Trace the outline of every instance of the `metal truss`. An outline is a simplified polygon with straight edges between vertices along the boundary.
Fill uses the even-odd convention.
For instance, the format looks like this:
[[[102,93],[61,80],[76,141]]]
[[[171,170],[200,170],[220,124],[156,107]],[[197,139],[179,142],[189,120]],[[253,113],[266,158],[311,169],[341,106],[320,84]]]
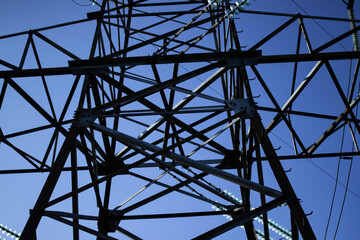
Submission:
[[[98,11],[89,13],[86,19],[0,37],[1,42],[21,37],[25,39],[19,65],[0,57],[0,105],[3,116],[10,117],[1,122],[1,148],[13,151],[21,161],[17,166],[0,170],[0,174],[34,173],[50,172],[19,239],[34,239],[42,219],[49,218],[72,228],[74,240],[86,233],[100,239],[118,239],[124,235],[131,239],[153,239],[143,234],[141,228],[130,228],[133,220],[145,225],[152,219],[159,221],[154,226],[160,231],[168,226],[169,219],[179,219],[173,233],[195,239],[211,239],[233,229],[243,227],[247,239],[270,239],[272,224],[267,215],[279,208],[287,210],[291,234],[278,228],[287,239],[317,239],[289,180],[280,160],[340,157],[347,158],[359,154],[356,138],[360,128],[355,110],[360,100],[358,93],[359,55],[357,37],[360,27],[352,14],[349,19],[286,14],[242,9],[239,20],[223,12],[236,4],[230,1],[211,7],[208,1],[147,1],[143,0],[111,1],[96,1]],[[78,56],[47,35],[48,31],[56,31],[83,24],[93,32],[93,38],[89,40],[90,51],[84,56]],[[313,82],[323,78],[324,71],[332,91],[327,92],[340,103],[331,110],[302,107]],[[313,19],[330,23],[346,23],[349,27],[330,40],[312,42],[313,37],[307,27]],[[276,28],[258,28],[263,34],[250,40],[242,38],[240,19],[253,18],[277,18],[282,20]],[[349,130],[345,136],[356,148],[342,152],[327,146],[329,139],[339,139],[339,131],[343,126]],[[23,125],[11,121],[11,97],[19,99],[31,109],[23,115]],[[341,64],[348,66],[350,61],[355,64],[348,94],[335,66]],[[280,132],[286,142],[294,147],[291,152],[274,149],[270,133]],[[40,48],[46,47],[57,53],[63,65],[51,66],[42,58]],[[209,217],[219,219],[205,228],[182,229],[187,220],[193,218],[203,225]],[[59,192],[54,196],[60,177],[67,172],[71,174],[71,188]],[[282,52],[280,38],[285,38],[295,36],[292,50]],[[305,129],[302,119],[315,123],[320,122],[322,127]],[[253,220],[260,217],[263,222],[262,234],[255,228]],[[231,196],[224,189],[238,190],[239,200]],[[285,83],[280,92],[271,85],[276,81]],[[284,66],[283,80],[272,74]],[[351,48],[346,50],[338,48],[339,42]],[[41,90],[46,96],[40,100],[37,95]],[[31,137],[28,143],[21,142],[22,137]],[[85,205],[93,210],[87,212],[81,209]],[[42,146],[32,148],[33,140]],[[276,180],[267,183],[268,176]],[[227,222],[222,215],[231,216]],[[29,80],[37,83],[29,87]],[[54,88],[53,81],[60,82]],[[218,209],[211,211],[211,205]]]

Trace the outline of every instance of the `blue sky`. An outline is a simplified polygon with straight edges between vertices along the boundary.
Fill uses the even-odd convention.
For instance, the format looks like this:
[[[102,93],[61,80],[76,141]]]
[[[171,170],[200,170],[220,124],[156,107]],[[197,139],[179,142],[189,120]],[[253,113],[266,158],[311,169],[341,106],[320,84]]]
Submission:
[[[314,212],[308,217],[316,235],[320,239],[324,238],[338,166],[338,158],[287,160],[283,161],[284,170],[292,169],[287,174],[299,198],[306,213]],[[86,13],[98,10],[96,6],[81,7],[70,0],[50,2],[42,0],[30,1],[20,1],[4,1],[0,3],[1,19],[0,36],[86,18]],[[8,174],[0,175],[2,189],[0,222],[19,232],[25,225],[29,211],[33,206],[48,174]],[[294,106],[297,110],[333,115],[339,114],[345,109],[324,66],[320,70],[320,74],[311,82]],[[209,217],[204,223],[195,218],[188,219],[185,223],[177,220],[170,220],[160,232],[152,224],[159,225],[156,220],[146,224],[135,221],[125,221],[121,226],[130,231],[136,231],[141,228],[140,235],[146,239],[167,239],[170,233],[173,239],[188,239],[195,236],[192,232],[200,233],[227,221],[226,218],[219,217],[215,218]],[[295,1],[278,0],[269,2],[258,0],[246,7],[247,10],[275,12],[334,17],[347,18],[346,6],[341,0]],[[7,134],[46,124],[48,122],[22,100],[13,89],[8,87],[0,113],[0,128]],[[95,26],[94,21],[40,32],[82,59],[88,58]],[[356,238],[355,224],[360,213],[360,190],[358,185],[360,166],[358,157],[354,157],[346,199],[336,239],[347,239]],[[289,18],[269,16],[265,17],[243,13],[235,20],[238,30],[244,30],[238,35],[245,51]],[[292,64],[258,65],[259,70],[281,107],[290,95]],[[336,23],[332,21],[304,19],[314,49],[350,29],[349,22]],[[260,48],[264,55],[295,53],[298,24],[294,23],[283,32]],[[293,117],[293,123],[300,136],[307,145],[313,142],[328,128],[332,121],[300,117]],[[327,240],[333,238],[340,213],[350,164],[350,160],[342,159],[340,163],[338,184],[328,231]],[[52,131],[42,131],[11,139],[12,143],[40,158],[47,147],[47,141],[52,136]],[[58,118],[74,79],[74,76],[48,77],[47,84],[52,96],[53,104]],[[26,35],[0,39],[0,59],[15,65],[19,64],[26,40]],[[168,197],[134,213],[138,214],[182,206],[190,211],[210,210],[211,206],[198,205],[176,194]],[[42,67],[58,67],[67,66],[68,57],[53,49],[36,37],[34,37],[37,48],[42,60]],[[71,229],[44,217],[38,229],[38,239],[47,239],[50,234],[52,239],[68,239],[71,235]],[[116,206],[143,186],[145,181],[120,176],[114,186],[121,194],[112,196],[112,205]],[[47,103],[43,85],[40,78],[29,78],[16,80],[47,112],[51,113],[51,106]],[[280,147],[279,156],[293,153],[291,137],[283,122],[269,135],[275,148]],[[0,144],[0,170],[32,167],[4,144]],[[346,93],[349,76],[354,73],[355,61],[330,61],[332,67]],[[82,203],[80,211],[85,214],[97,214],[93,192],[89,191],[80,195]],[[325,152],[338,151],[340,147],[342,130],[338,130],[319,150]],[[270,212],[270,218],[289,229],[288,209],[279,208]],[[63,173],[54,192],[54,198],[70,190],[70,173]],[[260,106],[271,107],[273,106],[257,81],[252,81],[251,85],[254,95],[261,95],[258,101]],[[296,84],[300,83],[315,64],[315,62],[299,64],[299,72]],[[350,51],[352,46],[351,38],[348,38],[333,46],[328,51]],[[135,137],[144,130],[127,122],[121,130]],[[217,239],[232,239],[236,236],[244,237],[244,231],[238,228],[218,237]],[[264,164],[267,185],[278,188],[268,167]],[[238,187],[208,177],[234,194],[238,193]],[[344,151],[350,151],[353,146],[348,128],[345,132]],[[37,67],[31,50],[24,64],[24,69]],[[141,169],[137,172],[154,178],[162,173],[158,170]],[[205,93],[212,96],[222,98],[216,83]],[[268,125],[274,115],[267,112],[260,112],[264,125]],[[167,66],[159,66],[162,79],[167,80],[171,74]],[[64,120],[72,119],[77,99],[73,100]],[[157,48],[150,46],[134,55],[150,55]],[[197,85],[206,78],[205,74],[198,79],[183,86],[190,88]],[[80,185],[87,183],[89,179],[88,173],[80,173]],[[180,71],[184,73],[198,66],[185,63]],[[138,67],[142,75],[152,77],[149,68]],[[200,160],[208,157],[205,152],[200,151],[193,157]],[[360,15],[360,3],[355,1],[354,9],[356,18]],[[225,133],[218,139],[227,145],[229,135]],[[154,186],[151,191],[143,193],[143,197],[162,189]],[[71,202],[66,201],[55,210],[66,209]],[[299,52],[308,53],[303,40]],[[177,182],[167,175],[163,180],[173,183]],[[153,122],[157,117],[146,117],[146,122]],[[200,44],[212,44],[207,37]],[[80,4],[89,4],[84,0],[76,0]],[[181,230],[174,234],[174,229],[180,226]],[[254,73],[249,70],[249,78],[254,77]],[[78,165],[85,165],[85,161],[81,159]],[[139,33],[137,38],[148,38]],[[5,66],[0,66],[0,70],[6,70]],[[274,239],[279,239],[279,235],[273,235]],[[135,26],[143,23],[134,21]],[[135,103],[128,108],[136,108]],[[89,235],[83,234],[84,238],[88,239]],[[4,81],[0,78],[0,87]],[[261,224],[256,224],[256,228],[260,228]],[[80,94],[78,87],[75,94]]]

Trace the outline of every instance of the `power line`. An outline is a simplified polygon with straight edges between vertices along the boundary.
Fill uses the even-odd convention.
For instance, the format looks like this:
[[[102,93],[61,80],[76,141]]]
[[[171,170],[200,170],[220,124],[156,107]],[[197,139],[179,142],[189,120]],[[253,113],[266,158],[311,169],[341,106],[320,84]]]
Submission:
[[[319,22],[314,19],[311,19],[324,31],[333,39],[334,39],[334,36],[327,31]],[[299,5],[295,0],[291,0],[296,6],[302,10],[305,14],[309,16],[309,15],[306,10]],[[339,42],[336,43],[339,44],[345,51],[349,51]]]
[[[81,4],[77,2],[74,0],[71,1],[78,5],[83,7],[87,7],[95,4],[94,3],[92,0],[88,0],[92,3],[86,4]]]
[[[324,240],[326,240],[327,233],[331,218],[334,202],[337,188],[338,182],[339,173],[340,171],[341,157],[339,157],[338,162],[337,169],[336,180],[334,188],[334,190],[332,198],[331,205],[330,209],[327,223],[324,238]],[[347,98],[349,98],[349,94],[351,77],[351,69],[352,61],[351,59],[350,64],[349,77],[347,91]],[[342,152],[344,142],[345,134],[345,125],[344,125],[342,133],[342,138],[341,143],[340,152]]]
[[[351,158],[348,174],[347,179],[346,186],[344,194],[344,196],[340,212],[338,220],[336,229],[334,234],[334,238],[333,239],[335,240],[337,234],[341,219],[345,203],[347,194],[348,186],[349,184],[352,167],[353,162],[353,158]],[[355,132],[354,134],[351,128],[351,126],[349,123],[349,127],[355,142]],[[350,65],[349,82],[350,84],[351,73],[351,69],[352,61],[351,59]],[[356,118],[358,115],[358,106],[356,106]],[[352,146],[352,150],[354,150],[355,146],[356,143],[353,142]],[[356,148],[359,152],[359,150],[356,144]]]
[[[348,186],[350,178],[352,167],[353,162],[353,158],[352,157],[350,164],[348,174],[346,186],[343,200],[340,213],[339,216],[339,217],[336,229],[334,234],[334,238],[333,239],[335,240],[337,233],[340,223],[344,207],[347,194]]]
[[[324,240],[326,240],[326,238],[330,221],[332,213],[335,197],[338,183],[339,173],[340,171],[341,157],[339,157],[338,160],[337,170],[335,184],[332,198],[331,202],[331,206],[330,209],[327,223],[324,238]],[[345,127],[343,127],[342,138],[341,143],[340,152],[342,152],[344,140],[345,132]]]
[[[308,158],[305,159],[309,162],[325,174],[330,178],[335,181],[335,178],[323,169]],[[285,144],[290,148],[293,150],[294,150],[294,148],[278,136],[272,132],[269,133],[271,134],[277,138]],[[348,191],[350,191],[354,196],[360,200],[360,196],[350,189],[348,187]],[[342,183],[343,182],[338,181],[338,184],[345,188],[347,187]]]

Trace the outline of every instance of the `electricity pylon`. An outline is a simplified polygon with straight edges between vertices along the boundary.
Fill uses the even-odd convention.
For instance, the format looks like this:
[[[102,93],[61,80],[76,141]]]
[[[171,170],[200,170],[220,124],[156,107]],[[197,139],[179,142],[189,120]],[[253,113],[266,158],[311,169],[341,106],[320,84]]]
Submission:
[[[288,239],[312,239],[317,239],[308,219],[280,161],[287,159],[306,159],[326,157],[350,157],[358,154],[355,133],[360,131],[359,121],[354,110],[360,100],[357,87],[359,64],[359,54],[356,47],[358,27],[353,15],[348,19],[262,12],[247,10],[248,1],[114,1],[97,1],[98,11],[89,13],[86,19],[1,37],[0,39],[10,39],[19,35],[27,37],[18,66],[3,59],[0,63],[5,70],[0,71],[2,82],[0,105],[7,105],[7,93],[11,88],[37,112],[44,124],[29,127],[25,130],[9,132],[10,123],[1,125],[1,142],[22,157],[32,168],[5,169],[0,173],[45,172],[49,174],[22,233],[20,239],[34,239],[41,219],[48,218],[72,227],[74,239],[80,239],[80,232],[85,232],[101,239],[119,239],[119,232],[132,239],[152,238],[143,234],[140,228],[131,229],[131,221],[140,220],[143,227],[151,218],[160,220],[156,226],[159,232],[168,227],[168,219],[179,218],[176,234],[187,233],[192,239],[210,239],[242,226],[248,239],[270,238],[274,229]],[[47,31],[92,22],[94,32],[87,58],[80,57],[46,35]],[[301,107],[310,84],[325,72],[340,105],[328,113]],[[284,21],[263,36],[244,40],[239,29],[238,17],[255,16],[260,17],[281,16]],[[345,30],[331,40],[313,43],[306,24],[313,19],[352,24],[350,30]],[[341,127],[349,129],[345,137],[355,144],[356,149],[343,152],[326,147],[327,139],[336,135]],[[69,62],[61,66],[47,67],[38,50],[37,40],[52,48]],[[346,66],[356,60],[348,95],[333,66],[338,61],[346,61]],[[12,143],[12,139],[47,132],[38,138],[45,147],[39,153]],[[285,155],[275,149],[268,135],[280,128],[287,143],[292,144],[293,152]],[[325,119],[328,124],[320,134],[309,130],[317,138],[309,140],[305,134],[304,117],[316,121]],[[283,48],[277,37],[295,30],[295,39],[292,53],[269,51],[269,47]],[[71,79],[68,91],[61,104],[55,104],[54,96],[62,84],[51,89],[50,82],[54,79]],[[278,208],[287,209],[289,231],[270,220],[267,215]],[[181,229],[188,219],[195,218],[204,226],[210,216],[218,218],[218,222],[205,229]],[[38,90],[28,89],[20,83],[24,79],[41,81],[40,87],[45,93],[45,99],[37,100]],[[54,196],[59,180],[68,171],[71,175],[71,189],[61,190],[59,196]],[[279,80],[273,77],[275,69],[285,65],[291,75]],[[271,86],[273,81],[285,81],[280,94]],[[353,50],[341,51],[333,47],[345,42]],[[263,230],[257,230],[252,220],[262,218]],[[31,56],[34,60],[34,68],[23,68]],[[224,190],[237,189],[239,200]],[[80,211],[85,205],[93,210],[89,213]],[[302,66],[311,67],[306,74]],[[143,182],[144,188],[132,182]],[[273,179],[272,183],[267,183],[266,178]],[[229,216],[228,222],[222,215]],[[211,204],[216,211],[211,211]]]

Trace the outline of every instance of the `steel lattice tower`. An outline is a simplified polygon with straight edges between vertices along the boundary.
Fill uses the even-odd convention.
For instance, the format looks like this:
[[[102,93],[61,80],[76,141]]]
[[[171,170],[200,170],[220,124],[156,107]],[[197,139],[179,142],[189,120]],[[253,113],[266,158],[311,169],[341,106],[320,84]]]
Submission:
[[[177,218],[174,235],[188,230],[186,237],[197,239],[211,239],[241,226],[248,239],[270,239],[273,228],[285,239],[317,239],[301,204],[280,161],[335,157],[350,158],[359,154],[356,141],[360,126],[355,110],[360,100],[358,83],[359,59],[358,44],[359,20],[355,20],[353,9],[354,1],[348,1],[349,18],[324,17],[257,11],[246,7],[247,1],[163,1],[141,0],[107,1],[96,1],[98,11],[88,13],[86,19],[0,37],[0,41],[9,41],[20,36],[25,39],[19,65],[0,57],[0,105],[3,116],[11,116],[9,97],[14,93],[36,113],[36,118],[23,121],[24,127],[14,129],[10,118],[2,121],[0,134],[1,148],[11,149],[24,164],[0,170],[0,174],[39,173],[48,171],[48,176],[22,233],[20,239],[33,239],[44,218],[72,227],[73,239],[80,239],[82,231],[98,239],[118,239],[124,235],[131,239],[153,239],[142,235],[141,229],[128,227],[134,222],[145,225],[154,219],[158,222],[152,226],[160,231],[168,226],[170,219]],[[80,57],[54,39],[51,32],[83,25],[93,32],[87,57]],[[308,29],[309,22],[314,20],[334,24],[345,24],[347,28],[330,40],[313,40],[313,29]],[[338,104],[329,110],[318,104],[308,104],[309,91],[319,79],[332,87],[317,94],[328,97]],[[276,19],[275,27],[258,26],[256,33],[242,29],[242,21],[251,21],[257,18]],[[341,151],[327,146],[340,139],[338,130],[347,128],[343,139],[356,147],[348,151]],[[41,47],[55,51],[63,65],[49,66],[41,54]],[[277,210],[286,211],[288,231],[269,219],[268,215]],[[217,221],[203,228],[181,229],[189,218],[204,224],[209,217]],[[279,150],[273,143],[277,139],[270,134],[279,131],[282,135],[281,139],[293,148],[292,152]],[[349,90],[338,70],[350,65],[352,69]],[[17,140],[28,136],[42,146],[31,147]],[[56,190],[63,175],[69,176],[67,188]],[[260,232],[255,225],[255,219],[264,222]],[[62,80],[69,85],[68,90],[60,90]],[[32,66],[25,65],[30,57],[35,60]],[[24,84],[30,81],[38,82],[31,87]],[[40,90],[45,94],[41,100],[37,95]],[[338,47],[339,43],[347,47],[346,51]],[[52,81],[60,82],[59,86],[52,86]]]

